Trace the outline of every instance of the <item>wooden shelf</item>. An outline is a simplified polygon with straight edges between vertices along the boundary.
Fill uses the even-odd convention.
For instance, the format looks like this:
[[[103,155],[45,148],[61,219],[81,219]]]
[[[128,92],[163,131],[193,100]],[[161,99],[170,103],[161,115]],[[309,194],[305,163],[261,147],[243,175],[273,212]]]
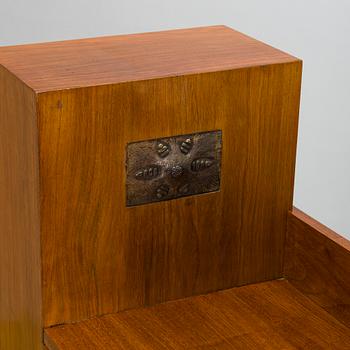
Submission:
[[[0,350],[43,350],[43,339],[49,350],[132,349],[350,349],[350,243],[300,211],[290,211],[292,204],[302,65],[300,60],[224,26],[191,29],[0,48],[0,287]],[[140,141],[159,140],[209,131],[220,131],[222,138],[220,191],[131,207],[126,202],[128,145]],[[165,171],[152,188],[145,182],[142,189],[153,199],[164,184],[174,193],[181,193],[181,184]],[[153,156],[147,157],[147,162],[132,172],[153,167]],[[200,176],[189,171],[183,179],[188,184]],[[163,163],[156,153],[157,144],[151,142],[148,151]],[[175,165],[173,155],[169,154],[168,164]]]
[[[282,349],[350,349],[350,338],[349,329],[298,291],[288,282],[284,280],[271,281],[165,303],[153,307],[131,310],[87,320],[74,324],[58,326],[46,329],[45,334],[45,342],[50,350],[91,349]]]

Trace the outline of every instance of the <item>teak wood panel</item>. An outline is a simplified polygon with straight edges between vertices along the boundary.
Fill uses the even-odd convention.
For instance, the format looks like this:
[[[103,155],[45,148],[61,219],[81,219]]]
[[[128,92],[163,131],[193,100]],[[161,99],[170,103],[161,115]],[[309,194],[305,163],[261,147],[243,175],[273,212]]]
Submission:
[[[287,281],[273,281],[233,289],[158,305],[154,307],[127,311],[84,321],[76,324],[53,327],[45,330],[45,341],[50,350],[97,349],[101,350],[126,349],[130,350],[191,349],[225,349],[229,350],[284,349],[329,349],[350,350],[350,330],[295,289]]]
[[[9,72],[0,66],[0,346],[0,350],[42,349],[41,297],[40,250],[39,193],[39,179],[38,144],[36,116],[36,98],[33,92]]]
[[[295,207],[289,215],[288,222],[288,235],[286,247],[285,275],[292,284],[311,299],[350,328],[350,242],[336,233],[297,209]]]
[[[253,282],[281,277],[287,210],[291,210],[300,86],[301,62],[291,63],[220,72],[44,93],[39,95],[40,166],[41,176],[43,295],[45,326],[161,302]],[[217,129],[223,131],[222,171],[220,192],[129,208],[125,207],[125,147],[128,142]]]
[[[128,35],[95,38],[38,44],[16,46],[0,48],[0,62],[37,92],[51,91],[77,87],[82,87],[150,79],[171,76],[235,69],[245,67],[295,61],[294,57],[236,31],[224,26],[207,27]]]

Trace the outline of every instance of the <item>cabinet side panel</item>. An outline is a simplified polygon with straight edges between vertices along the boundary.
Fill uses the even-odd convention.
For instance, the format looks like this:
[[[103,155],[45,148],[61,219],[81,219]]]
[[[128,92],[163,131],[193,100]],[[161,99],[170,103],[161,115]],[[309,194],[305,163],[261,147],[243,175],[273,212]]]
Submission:
[[[38,145],[36,115],[36,98],[33,92],[10,73],[0,66],[0,348],[5,350],[42,349],[41,296],[40,239],[38,181]]]
[[[284,268],[284,273],[289,282],[300,291],[340,321],[350,328],[350,241],[347,240],[311,217],[294,207],[288,217],[288,225],[286,245],[286,254]]]
[[[291,63],[220,72],[45,93],[39,95],[40,163],[42,178],[42,225],[45,325],[74,321],[93,316],[156,303],[254,282],[281,277],[287,214],[292,205],[293,182],[300,87],[301,62]],[[125,145],[130,142],[211,130],[222,130],[221,189],[217,192],[126,208],[125,181]]]

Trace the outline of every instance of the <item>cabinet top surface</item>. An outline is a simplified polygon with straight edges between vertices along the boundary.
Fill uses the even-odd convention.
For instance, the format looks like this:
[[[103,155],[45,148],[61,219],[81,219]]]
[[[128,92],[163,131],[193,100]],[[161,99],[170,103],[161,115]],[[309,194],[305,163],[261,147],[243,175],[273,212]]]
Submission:
[[[296,61],[295,57],[276,49],[225,26],[212,26],[189,29],[184,29],[150,33],[124,35],[36,44],[0,47],[0,64],[13,73],[27,85],[38,93],[65,89],[118,83],[183,75],[226,70],[263,65]]]

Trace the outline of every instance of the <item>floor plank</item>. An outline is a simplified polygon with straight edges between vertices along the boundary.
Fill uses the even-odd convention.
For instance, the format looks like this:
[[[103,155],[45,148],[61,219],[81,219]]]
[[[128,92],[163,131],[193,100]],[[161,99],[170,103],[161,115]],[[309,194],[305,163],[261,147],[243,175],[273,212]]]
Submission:
[[[350,330],[298,291],[286,281],[272,281],[228,290],[166,303],[154,307],[132,310],[88,320],[75,324],[56,326],[45,330],[45,341],[50,350],[97,349],[206,349],[350,349]]]

